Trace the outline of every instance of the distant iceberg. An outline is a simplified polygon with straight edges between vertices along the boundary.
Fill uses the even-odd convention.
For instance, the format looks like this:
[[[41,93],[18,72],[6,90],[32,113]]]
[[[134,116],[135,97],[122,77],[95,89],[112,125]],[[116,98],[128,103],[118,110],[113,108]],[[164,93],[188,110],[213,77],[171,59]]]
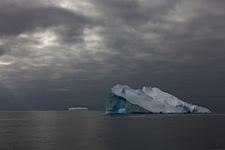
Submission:
[[[117,114],[138,113],[211,113],[209,112],[211,111],[206,108],[200,106],[194,105],[184,102],[172,95],[162,91],[160,89],[153,87],[144,87],[141,89],[133,89],[126,85],[115,85],[111,90],[111,92],[107,101],[106,108],[106,114]]]
[[[71,108],[67,109],[70,111],[87,111],[89,109],[85,107],[73,107]]]

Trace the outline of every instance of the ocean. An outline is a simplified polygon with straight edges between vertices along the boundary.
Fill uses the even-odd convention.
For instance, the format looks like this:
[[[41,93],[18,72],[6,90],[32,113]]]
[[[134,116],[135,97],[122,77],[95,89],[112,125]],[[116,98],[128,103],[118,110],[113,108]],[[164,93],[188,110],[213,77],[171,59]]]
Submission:
[[[225,114],[143,114],[121,115],[105,115],[103,111],[85,111],[81,112],[67,111],[26,111],[22,112],[18,111],[12,112],[0,112],[0,149],[3,150],[81,150],[225,150]]]

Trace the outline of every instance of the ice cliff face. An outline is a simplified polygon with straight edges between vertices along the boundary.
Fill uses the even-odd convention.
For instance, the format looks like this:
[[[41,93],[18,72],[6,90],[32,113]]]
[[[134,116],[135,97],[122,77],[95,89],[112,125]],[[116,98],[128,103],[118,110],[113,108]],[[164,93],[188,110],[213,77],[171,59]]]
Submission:
[[[153,87],[143,87],[143,89],[136,89],[138,90],[133,89],[128,86],[124,85],[115,85],[111,90],[106,106],[106,113],[109,114],[120,113],[118,114],[135,113],[210,113],[210,111],[206,108],[184,102],[172,95],[162,91],[160,89]]]

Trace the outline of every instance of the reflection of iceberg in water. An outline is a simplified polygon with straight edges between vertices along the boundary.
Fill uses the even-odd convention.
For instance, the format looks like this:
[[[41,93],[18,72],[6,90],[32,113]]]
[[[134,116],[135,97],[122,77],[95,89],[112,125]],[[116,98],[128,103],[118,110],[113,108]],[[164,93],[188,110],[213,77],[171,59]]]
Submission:
[[[208,109],[195,105],[190,104],[182,101],[172,95],[169,94],[164,92],[157,88],[153,87],[154,88],[148,87],[143,87],[143,89],[132,89],[128,86],[124,85],[116,85],[110,90],[112,90],[109,96],[106,106],[106,113],[108,114],[112,114],[116,113],[120,114],[133,113],[211,113]]]

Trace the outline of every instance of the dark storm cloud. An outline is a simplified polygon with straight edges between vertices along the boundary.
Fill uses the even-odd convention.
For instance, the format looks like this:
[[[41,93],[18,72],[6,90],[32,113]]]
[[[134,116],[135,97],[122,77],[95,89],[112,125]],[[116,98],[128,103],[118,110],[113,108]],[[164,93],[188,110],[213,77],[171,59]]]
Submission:
[[[48,108],[52,108],[51,103],[56,103],[53,109],[62,109],[75,104],[81,104],[96,108],[103,108],[110,88],[117,83],[126,84],[138,89],[143,86],[157,86],[183,99],[200,105],[205,103],[209,108],[211,103],[215,103],[225,97],[222,88],[225,84],[223,80],[225,72],[224,57],[225,21],[225,3],[218,0],[214,1],[192,0],[188,1],[178,0],[141,0],[135,1],[129,0],[121,1],[117,0],[65,1],[35,1],[24,0],[20,1],[0,1],[0,63],[1,73],[0,78],[2,90],[0,92],[10,91],[15,99],[30,99],[20,105],[28,104],[30,109]]]
[[[5,53],[5,49],[4,46],[0,46],[0,56],[4,54]]]
[[[62,27],[56,32],[60,32],[57,34],[62,35],[63,40],[68,41],[78,42],[82,41],[83,29],[91,24],[91,20],[79,13],[64,9],[54,6],[42,6],[41,4],[31,3],[33,5],[26,5],[26,1],[22,7],[23,2],[22,0],[20,6],[18,1],[15,5],[13,1],[9,1],[9,3],[5,2],[1,3],[0,16],[0,32],[1,36],[16,36],[22,33],[31,32],[38,29],[38,28],[43,29],[57,27]]]
[[[118,64],[131,64],[132,61],[137,62],[135,57],[141,53],[143,53],[150,57],[142,57],[140,58],[151,66],[151,60],[153,59],[155,64],[155,63],[159,64],[164,62],[169,63],[172,65],[183,66],[180,64],[193,65],[200,63],[203,65],[208,65],[207,59],[210,59],[213,55],[217,57],[221,57],[222,48],[224,47],[223,41],[224,35],[219,33],[224,33],[224,22],[222,18],[224,17],[223,13],[215,14],[207,12],[206,14],[200,10],[200,14],[195,14],[195,17],[183,22],[177,22],[173,20],[168,19],[170,16],[166,14],[162,15],[160,20],[153,20],[156,15],[153,17],[147,13],[143,13],[142,18],[149,17],[146,21],[140,23],[146,23],[148,20],[150,25],[156,23],[156,26],[147,30],[142,29],[145,24],[141,24],[138,28],[134,28],[135,26],[131,23],[126,25],[121,23],[120,26],[122,28],[111,28],[105,31],[104,37],[108,37],[106,43],[112,48],[116,51],[121,51],[117,54],[120,56],[124,56],[124,59],[118,59],[121,60]],[[169,14],[169,12],[174,9],[174,8],[177,3],[170,3],[170,7],[158,7]],[[153,35],[152,39],[146,39],[142,36],[146,33],[150,35]],[[119,12],[119,17],[123,18],[127,19],[127,16]],[[164,29],[161,25],[168,25],[169,29]],[[168,70],[164,70],[166,73],[174,67],[168,67]],[[127,61],[126,57],[130,57],[131,62]],[[212,68],[207,69],[214,69],[217,64],[213,64],[216,65]],[[138,21],[141,17],[138,17],[136,20]],[[126,30],[126,28],[130,28],[130,30]],[[165,64],[165,66],[169,66],[169,64]],[[129,10],[124,11],[129,13]],[[153,40],[158,40],[158,44],[156,41]],[[113,14],[110,10],[110,14]],[[138,11],[137,7],[135,10]],[[138,5],[134,5],[135,7]],[[146,60],[146,58],[150,60]]]
[[[114,19],[112,21],[112,22],[121,23],[128,26],[137,27],[144,23],[145,23],[150,20],[152,20],[150,21],[160,20],[163,15],[165,15],[169,9],[173,8],[175,3],[179,2],[178,0],[164,1],[166,0],[154,1],[145,1],[127,0],[121,1],[117,0],[113,1],[95,0],[97,4],[100,9],[100,11],[104,12],[105,15],[106,13],[105,19],[108,18],[108,20]]]

